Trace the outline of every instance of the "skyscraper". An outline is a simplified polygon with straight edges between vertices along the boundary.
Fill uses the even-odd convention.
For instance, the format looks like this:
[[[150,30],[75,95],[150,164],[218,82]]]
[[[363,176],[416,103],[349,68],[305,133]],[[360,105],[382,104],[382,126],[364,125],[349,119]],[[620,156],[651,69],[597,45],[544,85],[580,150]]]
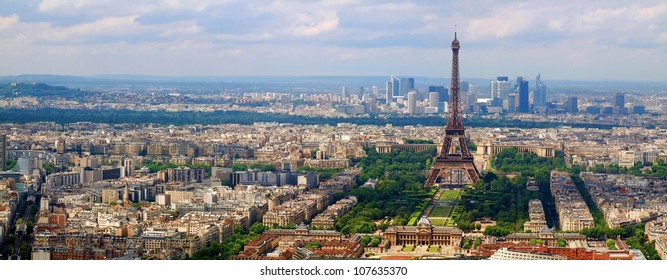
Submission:
[[[479,89],[476,83],[470,83],[469,85],[469,89],[467,95],[467,101],[466,101],[469,106],[472,105],[474,105],[477,101],[479,93]]]
[[[394,82],[390,81],[386,83],[386,104],[389,105],[393,100],[393,83]]]
[[[437,92],[429,92],[429,107],[438,107],[439,99],[439,93]]]
[[[536,78],[536,81],[534,93],[534,101],[533,105],[536,107],[539,106],[546,106],[547,91],[547,87],[546,86],[541,80],[541,75],[539,72]]]
[[[449,96],[448,89],[443,86],[429,86],[429,92],[437,92],[438,94],[439,103],[440,102],[445,102],[449,100]]]
[[[341,95],[344,98],[346,98],[348,94],[347,90],[347,86],[342,86]]]
[[[403,96],[407,96],[408,92],[414,89],[414,78],[401,78],[400,83],[400,95]]]
[[[460,91],[466,92],[470,90],[469,89],[470,83],[466,81],[461,81],[460,84]]]
[[[530,112],[529,101],[529,85],[528,81],[524,80],[523,77],[517,77],[517,91],[519,98],[518,110],[517,111],[521,113],[526,113]]]
[[[0,171],[4,171],[6,168],[6,162],[7,152],[6,154],[7,140],[6,135],[2,134],[4,135],[0,135]]]
[[[615,113],[622,114],[628,113],[625,107],[625,94],[623,93],[616,93],[615,96],[614,109]]]
[[[575,114],[573,113],[578,113],[578,97],[576,96],[571,96],[567,98],[567,112],[570,113]]]
[[[511,113],[515,113],[517,109],[516,106],[516,94],[514,93],[510,93],[507,99],[507,111]]]
[[[413,90],[407,93],[408,100],[407,113],[410,114],[415,114],[416,112],[416,98],[417,92]]]
[[[397,77],[393,75],[390,76],[390,80],[386,85],[386,104],[390,104],[393,101],[394,97],[398,95],[399,91],[399,81]]]
[[[491,92],[490,98],[500,98],[507,101],[512,90],[511,89],[511,83],[509,82],[507,77],[497,77],[497,79],[490,82],[490,94]]]

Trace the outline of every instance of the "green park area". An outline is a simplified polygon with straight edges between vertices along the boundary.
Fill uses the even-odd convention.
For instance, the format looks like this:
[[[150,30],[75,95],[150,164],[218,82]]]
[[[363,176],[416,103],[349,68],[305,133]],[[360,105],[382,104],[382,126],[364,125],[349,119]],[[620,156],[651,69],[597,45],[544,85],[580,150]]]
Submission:
[[[455,190],[447,190],[443,191],[439,198],[439,200],[450,201],[454,201],[459,199],[459,196],[461,192],[462,191],[457,189]]]

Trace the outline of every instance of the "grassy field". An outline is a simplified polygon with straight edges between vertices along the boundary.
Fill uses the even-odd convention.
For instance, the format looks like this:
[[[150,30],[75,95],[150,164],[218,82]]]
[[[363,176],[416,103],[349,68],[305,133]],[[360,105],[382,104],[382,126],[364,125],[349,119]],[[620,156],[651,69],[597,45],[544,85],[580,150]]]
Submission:
[[[414,251],[415,247],[414,246],[410,246],[410,245],[409,246],[405,246],[403,249],[402,247],[402,251],[407,252],[409,252]]]
[[[460,194],[461,190],[446,190],[444,191],[443,191],[439,199],[440,200],[442,200],[453,201],[458,199]]]
[[[431,246],[428,248],[428,252],[436,253],[436,252],[440,251],[441,247],[439,246]]]
[[[450,219],[448,218],[435,218],[429,217],[429,221],[430,220],[432,225],[435,226],[447,226],[447,223],[448,225]]]
[[[433,208],[429,216],[430,217],[439,217],[446,218],[450,216],[452,208],[451,206],[437,206]]]

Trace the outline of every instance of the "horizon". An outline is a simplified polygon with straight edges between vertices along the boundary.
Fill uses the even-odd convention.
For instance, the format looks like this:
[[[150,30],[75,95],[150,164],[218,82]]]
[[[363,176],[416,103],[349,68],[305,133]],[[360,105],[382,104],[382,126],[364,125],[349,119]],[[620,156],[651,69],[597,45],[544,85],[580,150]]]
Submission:
[[[213,3],[209,1],[120,1],[59,1],[47,0],[13,1],[2,0],[4,9],[0,16],[0,35],[7,39],[0,43],[0,76],[40,73],[70,76],[125,75],[168,76],[384,76],[390,73],[410,73],[416,77],[449,78],[451,55],[450,43],[456,30],[461,43],[460,64],[462,77],[533,76],[541,72],[545,80],[666,82],[663,67],[667,62],[667,3],[656,0],[633,3],[617,0],[600,2],[552,1],[511,2],[499,1],[455,1],[444,4],[438,1],[403,2],[305,1],[279,1],[245,2],[232,0]]]
[[[63,78],[95,79],[106,80],[117,80],[121,81],[126,78],[132,78],[136,81],[146,81],[137,78],[162,79],[214,79],[237,78],[330,78],[334,79],[339,78],[383,78],[393,75],[397,77],[434,80],[438,79],[451,80],[449,76],[444,77],[390,74],[386,75],[163,75],[141,74],[104,74],[82,75],[54,74],[34,73],[29,74],[0,75],[0,79],[21,78],[36,78],[40,77]],[[603,79],[546,79],[542,78],[542,82],[570,82],[593,83],[603,83],[607,82],[618,83],[663,83],[667,84],[667,80],[641,80]],[[499,76],[489,77],[469,77],[461,78],[462,81],[481,80],[486,80],[490,81],[494,80]],[[534,77],[523,75],[504,75],[511,79],[519,77],[528,78],[528,81],[534,81]],[[41,82],[36,80],[31,82]],[[229,81],[220,81],[224,83]],[[15,82],[22,82],[18,80]]]

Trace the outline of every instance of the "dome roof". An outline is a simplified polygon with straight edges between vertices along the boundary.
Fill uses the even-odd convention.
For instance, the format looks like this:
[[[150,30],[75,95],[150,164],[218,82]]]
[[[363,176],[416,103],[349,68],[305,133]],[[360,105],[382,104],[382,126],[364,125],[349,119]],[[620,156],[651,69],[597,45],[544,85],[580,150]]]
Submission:
[[[426,216],[422,216],[419,221],[418,220],[417,226],[431,226],[431,222],[430,221]]]

